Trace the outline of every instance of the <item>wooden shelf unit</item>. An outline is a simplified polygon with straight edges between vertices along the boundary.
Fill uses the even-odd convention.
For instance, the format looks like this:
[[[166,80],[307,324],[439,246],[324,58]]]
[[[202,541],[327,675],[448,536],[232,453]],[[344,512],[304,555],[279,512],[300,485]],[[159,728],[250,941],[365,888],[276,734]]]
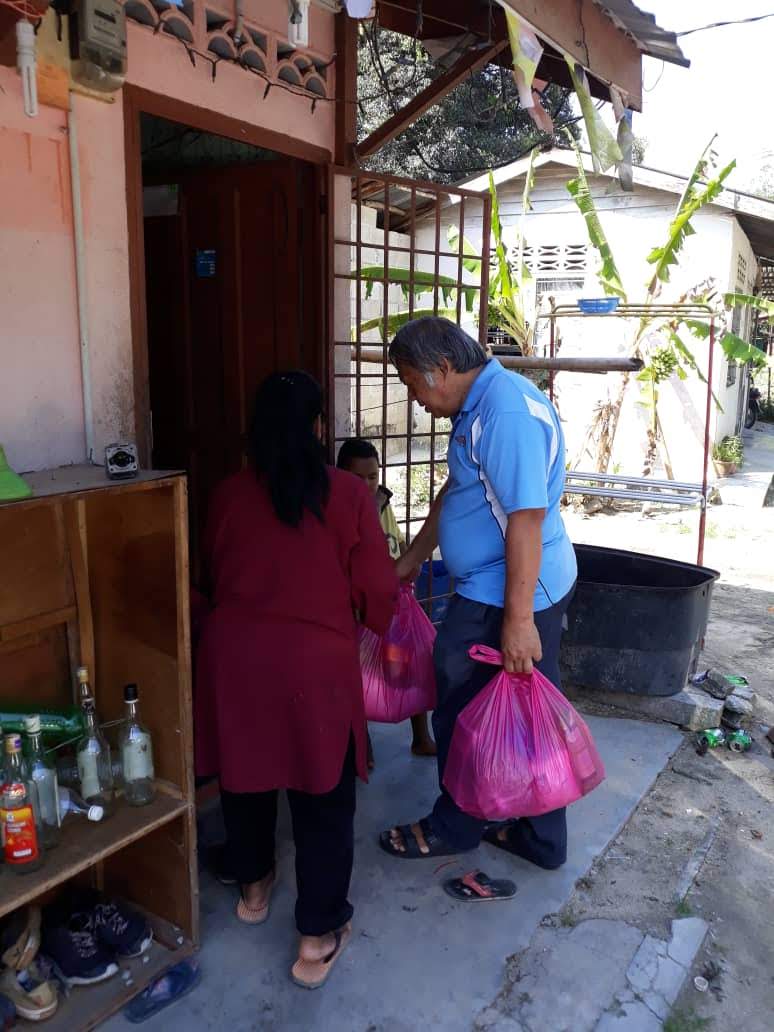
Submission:
[[[33,901],[46,902],[75,879],[130,901],[147,912],[158,939],[148,963],[132,962],[133,986],[127,987],[120,976],[90,988],[76,989],[48,1024],[77,1032],[95,1027],[165,968],[198,946],[198,893],[192,739],[187,502],[185,479],[182,475],[147,473],[132,481],[111,483],[97,467],[71,467],[27,476],[36,494],[30,499],[0,505],[0,700],[35,706],[73,704],[76,667],[88,665],[101,722],[117,720],[123,713],[123,686],[134,681],[139,687],[142,718],[153,734],[157,797],[148,807],[130,808],[119,796],[116,813],[99,825],[69,817],[59,846],[49,853],[41,870],[19,877],[6,870],[0,878],[0,916]],[[106,732],[115,745],[114,730]]]

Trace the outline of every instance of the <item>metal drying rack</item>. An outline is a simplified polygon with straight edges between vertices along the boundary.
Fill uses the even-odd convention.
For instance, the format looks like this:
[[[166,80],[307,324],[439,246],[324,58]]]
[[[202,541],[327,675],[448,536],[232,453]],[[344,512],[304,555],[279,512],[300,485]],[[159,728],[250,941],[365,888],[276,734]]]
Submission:
[[[707,321],[709,326],[709,344],[704,434],[703,461],[700,484],[595,472],[571,471],[566,478],[565,493],[700,508],[697,555],[697,564],[702,565],[705,545],[713,371],[715,342],[715,315],[710,305],[698,303],[670,304],[621,304],[612,312],[583,312],[575,305],[555,305],[548,312],[539,314],[536,321],[548,319],[550,327],[549,356],[514,356],[510,347],[494,347],[491,352],[498,357],[508,357],[508,367],[518,369],[541,369],[549,372],[549,397],[553,402],[555,373],[559,370],[601,374],[609,372],[638,372],[643,366],[642,360],[633,357],[589,358],[576,356],[563,358],[556,353],[557,336],[556,321],[569,318],[618,320],[645,319],[673,320],[700,319]]]

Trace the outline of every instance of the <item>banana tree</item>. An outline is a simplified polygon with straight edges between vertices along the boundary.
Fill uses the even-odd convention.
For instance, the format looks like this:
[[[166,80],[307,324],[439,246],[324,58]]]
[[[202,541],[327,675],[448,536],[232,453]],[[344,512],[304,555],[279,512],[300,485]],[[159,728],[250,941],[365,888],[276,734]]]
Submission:
[[[650,251],[646,261],[654,267],[645,289],[645,313],[640,320],[633,340],[632,355],[643,360],[643,367],[637,376],[641,390],[641,402],[649,411],[648,444],[643,473],[648,476],[652,471],[659,442],[662,446],[668,477],[672,475],[658,408],[659,385],[674,374],[683,380],[694,374],[706,384],[706,379],[691,348],[686,342],[686,332],[698,340],[706,339],[710,331],[709,322],[701,319],[665,319],[656,312],[648,315],[647,308],[656,304],[664,284],[669,283],[672,268],[679,264],[680,254],[688,237],[696,232],[691,222],[697,212],[717,198],[735,165],[733,161],[719,169],[713,137],[697,162],[678,201],[664,243]],[[577,144],[573,141],[578,167],[577,178],[566,186],[584,218],[590,242],[600,257],[598,279],[604,292],[626,298],[626,293],[611,249],[598,216]],[[596,469],[604,473],[609,466],[629,378],[628,372],[622,376],[617,395],[599,408],[592,431],[597,433]],[[713,299],[712,291],[706,287],[681,296],[680,301],[707,304]],[[724,334],[721,340],[722,349],[729,355],[745,342],[731,340],[734,335]]]
[[[534,332],[534,292],[532,288],[532,274],[525,260],[525,222],[527,214],[532,210],[531,195],[535,180],[535,158],[538,150],[534,149],[530,154],[522,195],[520,222],[512,253],[505,240],[500,215],[499,198],[493,174],[489,171],[489,190],[491,206],[491,231],[493,246],[494,267],[490,272],[488,307],[488,324],[491,329],[500,329],[517,344],[522,354],[529,355],[533,352]],[[482,262],[473,256],[477,251],[464,237],[462,243],[463,254],[467,256],[463,261],[468,272],[480,276]],[[454,227],[449,227],[448,236],[451,249],[455,250],[460,246],[459,231]]]

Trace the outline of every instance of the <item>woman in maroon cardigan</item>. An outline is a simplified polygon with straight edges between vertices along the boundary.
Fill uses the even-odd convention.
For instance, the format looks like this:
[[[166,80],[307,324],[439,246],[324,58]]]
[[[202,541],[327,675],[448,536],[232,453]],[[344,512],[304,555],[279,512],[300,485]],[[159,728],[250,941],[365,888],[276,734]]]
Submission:
[[[258,390],[250,436],[252,468],[228,478],[214,493],[204,545],[213,609],[204,621],[198,653],[196,713],[197,774],[219,774],[230,864],[242,889],[236,916],[255,925],[267,919],[275,872],[275,830],[278,789],[287,789],[296,847],[296,923],[301,936],[299,957],[291,973],[297,983],[313,989],[322,984],[350,935],[353,910],[347,898],[352,868],[356,773],[366,779],[366,734],[355,615],[378,634],[386,629],[393,614],[398,584],[375,507],[365,485],[355,477],[326,465],[319,437],[322,399],[318,383],[302,372],[271,375]]]

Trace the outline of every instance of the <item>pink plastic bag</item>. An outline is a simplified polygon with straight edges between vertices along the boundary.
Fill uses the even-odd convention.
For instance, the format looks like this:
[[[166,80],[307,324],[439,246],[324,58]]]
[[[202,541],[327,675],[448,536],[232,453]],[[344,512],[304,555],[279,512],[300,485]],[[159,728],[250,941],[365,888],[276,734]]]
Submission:
[[[444,784],[457,804],[464,812],[483,820],[504,820],[517,817],[537,816],[571,804],[594,789],[605,777],[604,767],[587,726],[566,698],[536,669],[532,675],[515,675],[502,670],[462,711],[457,720],[445,769]],[[468,653],[476,661],[502,666],[501,653],[484,646],[473,646]]]
[[[401,588],[396,614],[386,634],[380,638],[363,626],[360,630],[360,654],[366,719],[378,722],[397,723],[417,714],[434,709],[436,702],[436,690],[433,660],[433,648],[436,632],[431,622],[415,598],[412,585],[404,584]]]

